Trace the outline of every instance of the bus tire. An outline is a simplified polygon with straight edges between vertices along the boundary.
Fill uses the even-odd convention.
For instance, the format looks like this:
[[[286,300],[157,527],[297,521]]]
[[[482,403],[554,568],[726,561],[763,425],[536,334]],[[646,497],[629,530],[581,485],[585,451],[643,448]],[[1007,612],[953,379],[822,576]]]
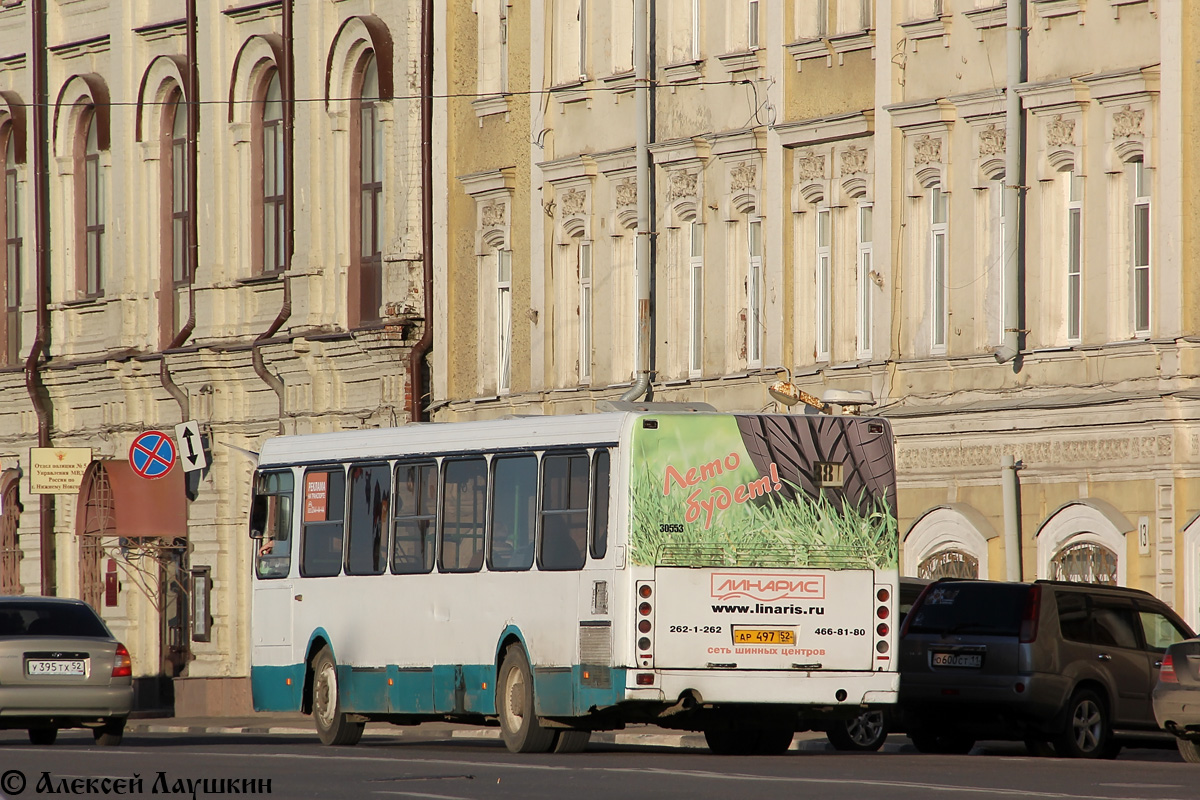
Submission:
[[[578,753],[584,751],[590,739],[591,731],[565,730],[559,730],[555,735],[555,740],[553,752],[557,754]]]
[[[496,705],[503,739],[510,752],[519,753],[545,753],[555,747],[556,732],[541,725],[536,716],[532,675],[528,660],[521,646],[514,643],[508,647],[501,665],[497,683]]]
[[[358,743],[364,731],[365,722],[351,722],[341,709],[336,664],[328,648],[323,648],[314,660],[314,668],[312,698],[312,711],[317,733],[322,743],[326,745],[351,746]]]

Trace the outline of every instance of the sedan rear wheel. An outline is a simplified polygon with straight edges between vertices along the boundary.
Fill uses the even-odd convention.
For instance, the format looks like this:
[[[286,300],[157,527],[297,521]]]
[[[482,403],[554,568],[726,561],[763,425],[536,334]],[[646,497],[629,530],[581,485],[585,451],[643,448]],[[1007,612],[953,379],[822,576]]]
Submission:
[[[95,743],[100,746],[116,746],[122,743],[124,730],[126,722],[125,718],[109,719],[101,726],[93,729]]]
[[[58,729],[54,727],[43,727],[39,728],[30,728],[28,731],[28,736],[31,743],[35,745],[52,745],[57,739]]]

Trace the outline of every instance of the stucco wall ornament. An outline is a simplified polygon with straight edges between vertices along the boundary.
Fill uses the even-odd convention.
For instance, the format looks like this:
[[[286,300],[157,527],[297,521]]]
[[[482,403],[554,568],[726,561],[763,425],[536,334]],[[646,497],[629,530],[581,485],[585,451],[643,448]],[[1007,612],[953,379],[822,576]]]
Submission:
[[[679,199],[692,197],[696,196],[697,178],[697,173],[679,170],[670,173],[670,185],[668,191],[668,202],[673,202]]]
[[[862,148],[850,146],[840,152],[841,161],[840,176],[846,176],[864,173],[867,171],[867,160],[868,152],[866,148]]]
[[[561,213],[564,218],[581,216],[585,213],[586,196],[586,192],[573,188],[565,192],[561,199]]]
[[[1006,131],[997,127],[994,123],[979,132],[979,145],[978,152],[980,156],[989,156],[1003,154],[1005,151],[1006,135]]]
[[[731,190],[738,191],[754,190],[756,187],[756,177],[757,175],[756,164],[749,162],[744,162],[732,168],[730,172],[731,178]]]
[[[1068,146],[1074,146],[1074,139],[1075,119],[1065,119],[1060,113],[1047,123],[1047,142],[1051,147]]]
[[[1134,110],[1130,105],[1126,105],[1123,109],[1114,113],[1113,118],[1113,132],[1114,138],[1124,138],[1139,137],[1143,134],[1141,126],[1146,112],[1142,109]]]
[[[637,191],[636,182],[631,179],[627,179],[616,184],[615,193],[616,205],[619,207],[624,207],[636,205],[637,201]]]
[[[914,162],[916,165],[942,163],[941,151],[942,141],[940,138],[934,138],[927,134],[914,141]]]
[[[825,176],[825,156],[808,151],[797,158],[797,178],[802,181],[816,181],[823,180]]]
[[[503,203],[491,202],[482,207],[481,213],[481,223],[484,228],[500,227],[505,225],[506,209]]]
[[[897,468],[902,469],[955,469],[963,467],[989,467],[998,462],[1002,455],[1014,455],[1027,464],[1094,464],[1100,462],[1152,462],[1172,456],[1173,438],[1169,435],[1125,437],[1124,438],[1073,440],[1034,442],[1018,446],[1008,445],[956,445],[941,447],[907,447],[903,445],[897,448]]]

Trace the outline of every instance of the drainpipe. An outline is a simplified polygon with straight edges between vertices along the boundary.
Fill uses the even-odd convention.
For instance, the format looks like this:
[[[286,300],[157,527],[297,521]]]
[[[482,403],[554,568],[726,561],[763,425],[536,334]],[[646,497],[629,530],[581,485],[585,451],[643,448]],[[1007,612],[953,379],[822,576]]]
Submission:
[[[51,447],[52,405],[40,371],[41,363],[49,358],[50,323],[49,314],[50,235],[48,207],[49,189],[49,149],[48,124],[46,0],[34,0],[31,4],[33,49],[33,84],[34,110],[33,117],[35,240],[36,323],[35,336],[25,363],[26,386],[37,417],[39,447]],[[56,596],[56,544],[54,536],[54,495],[40,495],[39,507],[40,585],[43,596]]]
[[[1024,149],[1021,101],[1016,89],[1024,81],[1026,74],[1026,61],[1025,0],[1006,0],[1007,48],[1005,167],[1005,182],[1003,202],[1003,215],[1005,220],[1003,321],[1004,333],[1002,344],[995,349],[994,356],[999,363],[1007,363],[1020,353],[1021,316],[1019,307],[1021,298],[1019,282],[1024,254],[1020,251],[1021,233],[1020,215],[1022,206]]]
[[[266,383],[277,395],[279,412],[278,428],[280,434],[285,433],[285,388],[282,379],[267,368],[261,352],[261,346],[277,332],[290,317],[291,312],[290,269],[294,246],[293,169],[294,134],[294,41],[293,36],[294,0],[284,0],[282,25],[284,44],[283,62],[280,66],[282,90],[284,98],[283,110],[284,188],[284,254],[283,299],[280,311],[267,329],[254,340],[251,353],[252,365],[257,376]]]
[[[649,121],[650,117],[648,68],[649,56],[648,47],[649,25],[647,0],[634,0],[633,33],[635,101],[637,213],[636,248],[635,252],[636,270],[637,338],[635,345],[635,382],[621,397],[621,401],[635,401],[647,394],[650,387],[651,323],[650,263],[651,255],[650,204],[651,182],[649,144]]]
[[[425,421],[422,398],[425,393],[426,364],[425,359],[433,344],[433,235],[432,112],[434,40],[433,31],[433,0],[422,0],[421,13],[421,64],[420,68],[421,120],[421,198],[423,273],[423,331],[420,339],[410,350],[408,372],[411,389],[409,411],[409,422]]]
[[[1018,496],[1018,467],[1013,455],[1003,455],[1001,465],[1002,491],[1004,515],[1004,537],[1006,560],[1006,581],[1022,581],[1021,549],[1021,531]]]
[[[197,21],[196,0],[186,0],[186,57],[187,69],[185,93],[188,139],[186,172],[188,177],[188,244],[187,256],[189,283],[188,289],[189,303],[188,320],[165,349],[170,350],[180,347],[190,336],[194,329],[196,321],[195,305],[195,279],[198,262],[198,147],[199,112],[197,50]],[[160,383],[176,401],[181,410],[181,421],[186,422],[190,419],[190,399],[187,392],[173,381],[164,351],[160,363]]]

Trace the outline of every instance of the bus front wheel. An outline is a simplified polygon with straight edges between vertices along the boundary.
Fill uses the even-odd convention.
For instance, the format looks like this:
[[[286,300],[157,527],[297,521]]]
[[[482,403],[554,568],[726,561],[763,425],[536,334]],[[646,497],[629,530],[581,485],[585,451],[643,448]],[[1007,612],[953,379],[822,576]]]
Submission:
[[[542,726],[536,718],[532,674],[525,652],[519,645],[513,644],[507,649],[500,669],[496,702],[502,737],[508,749],[515,753],[542,753],[550,751],[555,746],[555,731]]]
[[[313,717],[318,735],[322,743],[328,745],[356,745],[361,738],[366,724],[362,722],[352,722],[341,710],[336,664],[328,649],[321,649],[314,662],[313,693],[312,701]]]

